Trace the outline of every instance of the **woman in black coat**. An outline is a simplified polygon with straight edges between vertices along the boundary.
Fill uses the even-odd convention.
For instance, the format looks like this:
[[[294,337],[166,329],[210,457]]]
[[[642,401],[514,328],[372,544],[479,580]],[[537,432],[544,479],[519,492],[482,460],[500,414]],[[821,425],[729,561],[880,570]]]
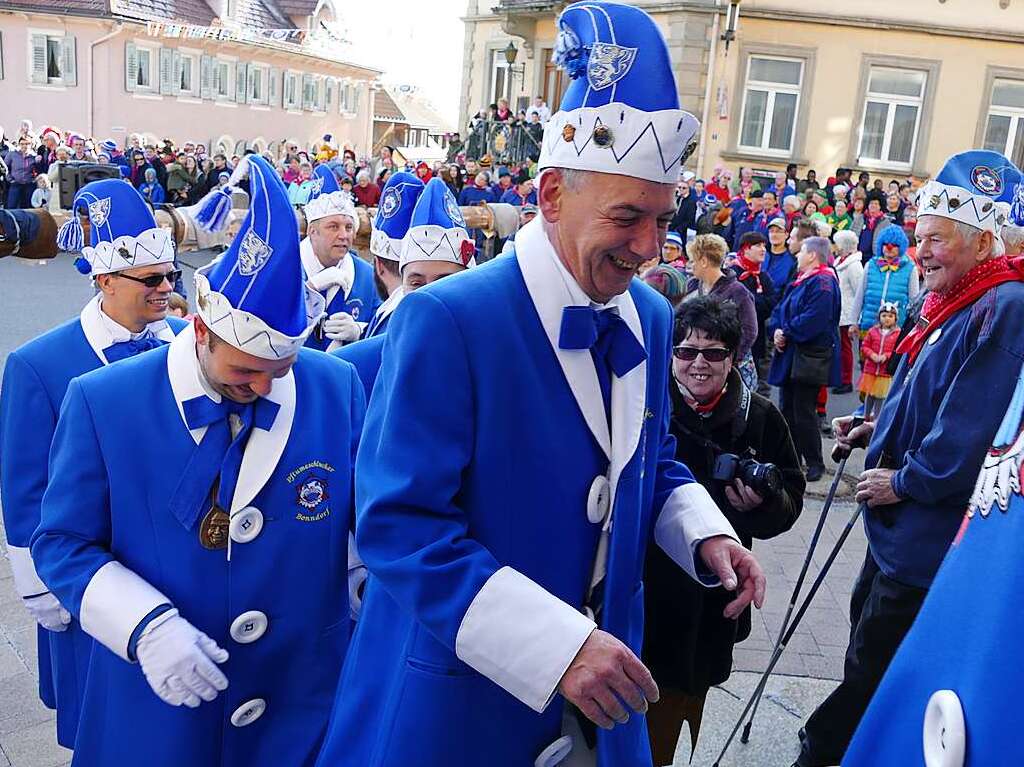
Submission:
[[[750,547],[754,538],[769,539],[791,529],[802,509],[805,480],[785,419],[771,401],[746,389],[733,366],[740,337],[740,323],[733,303],[708,295],[680,305],[674,330],[673,376],[669,383],[672,406],[671,431],[676,438],[676,458],[686,464],[724,512],[744,545]],[[731,673],[733,645],[750,635],[751,621],[749,608],[735,620],[724,618],[723,611],[734,595],[720,587],[708,589],[685,577],[671,560],[656,547],[649,548],[645,577],[645,636],[643,658],[661,689],[661,699],[648,711],[648,726],[655,766],[671,764],[683,722],[690,721],[691,743],[695,744],[708,688],[726,681]],[[757,482],[714,480],[716,462],[724,453],[776,465],[780,482],[775,491],[757,492]]]

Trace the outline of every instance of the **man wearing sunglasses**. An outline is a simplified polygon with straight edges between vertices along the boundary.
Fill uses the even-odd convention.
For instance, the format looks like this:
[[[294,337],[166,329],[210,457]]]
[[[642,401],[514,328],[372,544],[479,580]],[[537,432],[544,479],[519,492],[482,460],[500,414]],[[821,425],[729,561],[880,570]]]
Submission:
[[[73,209],[89,216],[91,244],[82,248],[75,267],[92,278],[99,291],[77,317],[18,348],[7,359],[0,396],[0,486],[8,548],[16,589],[38,624],[40,696],[46,706],[57,709],[57,740],[64,747],[73,748],[92,641],[40,579],[28,549],[30,538],[39,523],[42,496],[48,480],[48,456],[62,400],[72,378],[167,343],[187,324],[177,319],[166,319],[169,293],[180,272],[174,269],[174,245],[169,232],[158,227],[149,208],[134,188],[120,180],[109,179],[88,183],[77,192]],[[80,224],[74,218],[63,232],[66,239],[82,238]],[[75,243],[66,241],[61,247],[69,248]]]

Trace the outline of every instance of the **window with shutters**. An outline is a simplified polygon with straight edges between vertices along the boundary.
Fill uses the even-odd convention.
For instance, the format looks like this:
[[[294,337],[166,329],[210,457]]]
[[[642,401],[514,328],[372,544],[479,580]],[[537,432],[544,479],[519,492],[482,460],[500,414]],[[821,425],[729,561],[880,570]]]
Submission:
[[[247,100],[249,104],[258,105],[266,105],[269,103],[268,92],[268,67],[261,64],[249,64],[247,75]]]
[[[175,51],[174,62],[174,84],[177,95],[188,97],[198,97],[200,93],[200,54],[187,51]]]
[[[153,93],[159,91],[160,73],[158,68],[160,51],[158,47],[145,45],[136,42],[135,46],[137,63],[133,91],[143,93]],[[165,80],[168,73],[165,72]]]
[[[234,63],[221,59],[215,59],[213,63],[213,92],[215,100],[233,100],[235,91],[234,72]]]
[[[29,31],[29,80],[31,84],[58,86],[77,86],[75,38],[58,33],[42,31]]]
[[[302,105],[302,98],[300,91],[301,73],[293,72],[286,72],[284,76],[284,96],[283,100],[285,109],[294,110],[300,109]]]

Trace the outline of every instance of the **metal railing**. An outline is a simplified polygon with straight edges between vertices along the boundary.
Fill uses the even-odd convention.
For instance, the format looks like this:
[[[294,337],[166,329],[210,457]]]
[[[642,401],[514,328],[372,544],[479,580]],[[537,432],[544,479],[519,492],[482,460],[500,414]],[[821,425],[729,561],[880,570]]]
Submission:
[[[465,144],[467,159],[478,160],[486,155],[498,164],[521,163],[529,157],[535,161],[539,158],[541,133],[536,139],[528,127],[528,123],[516,121],[480,120],[474,119],[470,124]]]

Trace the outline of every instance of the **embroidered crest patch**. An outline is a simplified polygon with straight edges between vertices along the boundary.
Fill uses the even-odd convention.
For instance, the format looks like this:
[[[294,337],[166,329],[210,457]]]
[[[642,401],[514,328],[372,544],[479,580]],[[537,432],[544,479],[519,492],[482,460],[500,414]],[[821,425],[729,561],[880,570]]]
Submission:
[[[400,193],[396,187],[390,187],[384,194],[381,200],[379,209],[382,216],[386,219],[392,217],[398,210],[400,206]]]
[[[626,76],[635,60],[638,48],[628,48],[610,43],[597,42],[592,45],[588,61],[587,72],[588,83],[595,90],[600,90],[612,86]]]
[[[449,216],[456,225],[464,227],[466,224],[456,200],[449,190],[445,192],[444,201],[446,211]]]
[[[324,180],[322,176],[316,176],[311,179],[311,190],[310,199],[321,194],[323,187]]]
[[[292,485],[295,492],[295,500],[298,510],[294,517],[301,522],[316,522],[327,518],[331,512],[329,475],[335,471],[334,467],[323,461],[315,460],[298,467],[287,475],[287,481]]]
[[[269,259],[274,250],[251,228],[246,234],[240,244],[238,254],[238,263],[239,273],[245,276],[251,276],[259,272]]]
[[[102,198],[93,202],[88,205],[88,213],[91,224],[98,227],[105,225],[109,217],[111,202],[111,198]]]
[[[987,195],[998,195],[1002,190],[1002,182],[1000,176],[993,170],[986,166],[976,166],[971,172],[971,181],[980,191]]]

